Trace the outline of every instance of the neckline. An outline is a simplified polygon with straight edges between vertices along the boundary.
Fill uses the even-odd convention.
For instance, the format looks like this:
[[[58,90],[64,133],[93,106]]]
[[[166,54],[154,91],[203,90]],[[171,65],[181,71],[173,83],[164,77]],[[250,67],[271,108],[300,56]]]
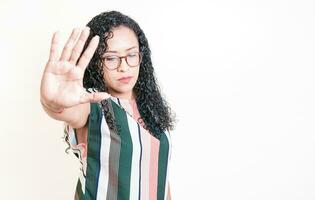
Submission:
[[[137,100],[135,99],[129,99],[121,98],[113,96],[109,96],[111,97],[109,99],[117,106],[121,109],[128,115],[140,126],[152,137],[160,141],[160,138],[157,137],[152,134],[151,133],[150,131],[144,128],[132,114],[127,111],[125,107],[120,104],[119,101],[122,102],[128,102],[130,103]],[[117,102],[115,101],[116,99],[117,101]],[[165,135],[164,131],[163,132]]]
[[[135,97],[134,99],[131,99],[123,98],[119,97],[110,95],[110,98],[113,99],[117,99],[121,101],[127,102],[131,102],[136,101]],[[87,91],[90,93],[97,92],[99,91],[95,88],[86,88],[86,92]]]

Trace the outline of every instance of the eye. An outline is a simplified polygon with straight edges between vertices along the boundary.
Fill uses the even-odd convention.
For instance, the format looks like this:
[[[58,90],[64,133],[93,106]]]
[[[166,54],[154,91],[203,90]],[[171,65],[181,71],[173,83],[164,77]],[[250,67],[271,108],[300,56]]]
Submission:
[[[106,56],[105,59],[107,61],[113,61],[117,59],[117,57],[113,56]]]
[[[135,57],[139,54],[135,53],[130,53],[132,54],[128,54],[128,57]]]

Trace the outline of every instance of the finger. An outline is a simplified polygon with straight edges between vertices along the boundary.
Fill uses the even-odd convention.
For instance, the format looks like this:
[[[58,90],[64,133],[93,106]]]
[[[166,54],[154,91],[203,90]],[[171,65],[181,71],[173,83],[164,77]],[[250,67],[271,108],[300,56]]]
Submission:
[[[73,48],[75,44],[75,42],[77,39],[80,33],[80,29],[78,28],[74,28],[71,34],[71,35],[68,40],[64,47],[62,52],[61,59],[63,61],[68,61],[70,58],[72,51]]]
[[[94,54],[95,51],[98,45],[99,41],[99,36],[94,36],[90,42],[88,46],[82,55],[79,61],[78,66],[78,67],[82,68],[83,72],[84,71],[91,59]]]
[[[79,38],[73,49],[71,54],[70,61],[71,64],[76,65],[77,61],[80,56],[85,43],[89,35],[89,27],[86,27],[81,33]]]
[[[67,78],[69,76],[66,74],[69,74],[70,70],[74,69],[72,68],[76,69],[77,68],[72,66],[74,65],[72,65],[68,62],[62,63],[63,64],[51,62],[48,62],[46,63],[45,72],[49,72],[54,74],[57,75],[66,75]],[[81,75],[81,73],[79,77],[83,76]],[[57,62],[59,61],[54,61]],[[77,69],[76,71],[78,71]]]
[[[104,92],[97,92],[92,94],[95,94],[93,95],[93,99],[91,99],[91,102],[99,102],[105,99],[107,99],[111,97],[112,96],[108,93]]]
[[[49,61],[54,61],[58,60],[58,47],[60,39],[60,32],[58,31],[54,33],[51,41],[51,45],[49,57]]]
[[[90,102],[93,103],[102,101],[104,99],[110,98],[111,95],[107,93],[103,92],[96,92],[94,93],[85,93],[82,95],[81,95],[80,99],[80,103],[86,103]]]

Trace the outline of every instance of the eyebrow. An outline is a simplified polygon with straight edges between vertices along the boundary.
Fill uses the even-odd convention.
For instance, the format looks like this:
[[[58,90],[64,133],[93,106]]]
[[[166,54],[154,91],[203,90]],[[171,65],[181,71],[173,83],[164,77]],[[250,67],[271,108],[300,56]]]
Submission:
[[[118,51],[107,51],[104,53],[118,53]],[[135,46],[131,47],[125,50],[126,51],[128,51],[132,49],[137,47],[138,46]]]

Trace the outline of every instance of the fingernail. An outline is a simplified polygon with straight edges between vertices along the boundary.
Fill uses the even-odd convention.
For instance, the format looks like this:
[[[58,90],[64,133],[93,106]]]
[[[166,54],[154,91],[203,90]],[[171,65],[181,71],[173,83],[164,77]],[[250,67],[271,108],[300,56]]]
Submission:
[[[99,36],[97,35],[93,37],[97,40],[99,40]]]

